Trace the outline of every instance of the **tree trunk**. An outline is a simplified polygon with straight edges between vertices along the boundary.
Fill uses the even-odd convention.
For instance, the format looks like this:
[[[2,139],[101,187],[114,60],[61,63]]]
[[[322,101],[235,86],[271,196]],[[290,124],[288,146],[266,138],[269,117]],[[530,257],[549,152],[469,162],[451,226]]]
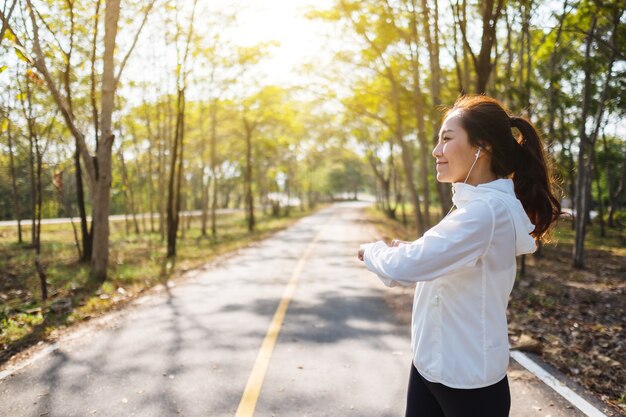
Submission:
[[[128,215],[129,210],[132,217],[134,232],[137,236],[139,233],[139,226],[136,214],[136,210],[135,205],[133,188],[130,183],[127,166],[124,157],[122,148],[119,148],[119,156],[121,167],[123,184],[125,189],[124,192],[127,202],[127,209],[125,214]]]
[[[385,177],[383,170],[379,169],[376,159],[372,152],[368,156],[368,160],[374,174],[380,185],[380,189],[378,199],[382,210],[388,218],[395,219],[395,210],[392,210],[391,203],[391,180],[389,177]]]
[[[431,119],[433,122],[439,118],[438,110],[441,103],[441,71],[439,53],[439,39],[438,0],[433,0],[434,5],[433,16],[433,27],[431,32],[429,9],[426,0],[422,0],[422,11],[423,15],[422,19],[424,27],[424,32],[429,53],[430,85],[430,94],[432,102],[431,111]],[[450,187],[446,184],[436,181],[436,187],[441,209],[442,217],[449,212],[451,205],[451,196]],[[436,146],[438,139],[438,131],[433,129],[432,137],[433,146]]]
[[[412,79],[413,85],[414,115],[417,127],[417,137],[420,148],[419,156],[420,160],[420,170],[422,186],[422,195],[424,200],[423,219],[423,229],[424,231],[430,228],[430,196],[429,187],[430,185],[428,175],[429,153],[425,124],[425,115],[422,91],[419,76],[421,69],[421,65],[419,59],[419,53],[418,48],[421,42],[417,28],[417,16],[416,1],[412,0],[412,30],[413,44],[411,48]]]
[[[460,60],[458,52],[459,48],[458,41],[459,37],[458,32],[458,25],[455,18],[453,26],[453,38],[454,42],[453,47],[453,59],[455,66],[455,72],[457,80],[458,85],[457,90],[459,95],[464,95],[466,91],[462,69],[462,63]],[[455,15],[456,16],[459,7],[458,0],[454,7]],[[464,44],[461,42],[462,48]]]
[[[37,197],[36,189],[35,166],[34,144],[32,120],[28,115],[27,121],[29,130],[29,162],[30,184],[30,191],[31,231],[31,244],[34,245],[36,244],[36,195]]]
[[[513,31],[508,10],[504,14],[507,31],[506,42],[507,60],[506,62],[504,79],[505,81],[504,89],[505,103],[509,106],[513,98],[512,95],[513,90],[512,86],[513,74],[513,58],[512,35]]]
[[[209,190],[212,181],[211,176],[208,176],[205,172],[207,166],[203,163],[201,167],[201,207],[201,236],[206,238],[207,234],[208,212],[209,194]]]
[[[14,162],[12,134],[11,123],[9,118],[9,114],[7,114],[7,133],[8,137],[9,157],[11,179],[12,195],[14,203],[14,215],[17,221],[18,243],[23,243],[22,231],[21,222],[21,215],[20,204],[17,186],[16,181],[16,175]]]
[[[23,94],[21,100],[23,112],[27,122],[28,137],[30,148],[30,155],[29,159],[31,183],[31,190],[32,228],[31,233],[32,243],[35,253],[35,268],[39,278],[42,297],[43,301],[47,300],[48,294],[45,270],[41,262],[41,242],[42,192],[41,178],[42,172],[42,156],[35,124],[35,119],[33,115],[32,96],[30,85],[30,81],[26,79],[25,87],[26,101],[24,101]],[[20,90],[24,91],[21,86],[20,84]]]
[[[217,230],[216,215],[218,204],[218,182],[217,177],[215,174],[213,177],[212,193],[211,214],[211,231],[214,241],[217,237]]]
[[[48,296],[48,292],[46,278],[46,273],[41,260],[41,231],[42,209],[42,182],[41,178],[42,174],[42,155],[37,136],[35,138],[36,159],[37,171],[36,188],[37,202],[36,209],[37,213],[36,216],[37,220],[34,246],[35,250],[35,265],[39,277],[42,296],[43,301],[47,300]]]
[[[77,203],[79,211],[82,241],[82,251],[81,262],[88,262],[92,259],[93,235],[88,227],[83,185],[81,164],[80,161],[80,154],[78,150],[78,144],[74,156],[74,160],[77,194]],[[92,221],[92,228],[93,226],[93,219]]]
[[[603,202],[603,192],[600,179],[599,166],[597,158],[597,153],[594,159],[594,174],[596,181],[596,186],[598,197],[598,214],[600,226],[600,236],[604,239],[606,236],[604,217]]]
[[[589,193],[587,177],[591,174],[585,170],[588,168],[587,160],[591,152],[591,145],[590,140],[587,134],[586,127],[591,99],[591,83],[592,85],[590,62],[591,52],[597,16],[593,16],[591,26],[586,38],[585,61],[582,112],[579,127],[579,132],[580,140],[578,158],[578,173],[576,182],[575,215],[575,241],[573,255],[573,266],[577,268],[584,268],[584,238],[586,234],[588,204],[587,194]]]
[[[620,199],[626,187],[626,158],[622,162],[622,169],[618,181],[615,181],[612,173],[608,165],[606,166],[607,194],[609,198],[609,204],[607,220],[607,225],[612,228],[616,227],[614,216],[618,208]],[[608,156],[608,148],[605,135],[603,134],[602,138],[603,142],[604,151]],[[614,188],[613,184],[617,182]]]
[[[494,0],[487,0],[478,3],[481,8],[482,26],[481,47],[477,57],[472,50],[468,40],[467,29],[466,1],[464,0],[462,14],[457,9],[457,14],[460,24],[459,26],[461,31],[464,43],[464,49],[471,59],[476,73],[475,84],[475,92],[479,94],[485,93],[493,67],[491,59],[491,53],[495,42],[497,22],[503,6],[504,0],[497,0],[494,11]]]
[[[255,227],[254,206],[254,201],[252,191],[252,137],[253,127],[244,116],[245,139],[246,151],[246,161],[244,177],[245,197],[245,201],[247,217],[248,231],[253,232]]]
[[[154,204],[154,190],[153,167],[153,157],[152,150],[148,148],[148,205],[149,215],[150,233],[155,233],[154,220],[154,213],[155,209]]]
[[[557,109],[557,76],[559,72],[557,69],[558,47],[560,43],[563,27],[566,15],[567,1],[564,1],[563,7],[563,11],[559,20],[559,24],[557,28],[556,36],[554,44],[554,48],[551,54],[549,64],[549,75],[548,100],[550,109]],[[555,141],[556,132],[555,111],[550,111],[548,114],[548,149],[551,149],[552,145]]]
[[[132,130],[132,139],[136,157],[134,159],[135,171],[138,178],[138,183],[137,185],[140,198],[135,200],[135,189],[131,186],[130,181],[128,181],[130,188],[129,188],[131,200],[133,207],[133,216],[135,223],[136,234],[139,234],[139,230],[137,216],[136,218],[137,213],[141,213],[141,220],[142,228],[144,232],[147,230],[145,211],[142,203],[145,192],[145,181],[143,179],[141,174],[143,170],[139,162],[139,158],[138,157],[141,153],[137,140],[137,135],[133,128]],[[148,168],[148,177],[150,174],[150,168]]]
[[[591,122],[592,130],[591,134],[587,135],[586,130],[592,97],[592,85],[591,74],[592,70],[591,53],[592,47],[595,37],[595,32],[597,20],[597,15],[593,15],[590,29],[587,34],[584,66],[585,76],[584,80],[582,114],[579,128],[580,136],[578,175],[576,199],[576,232],[573,256],[573,265],[577,268],[584,268],[584,243],[591,192],[591,179],[595,154],[595,145],[602,122],[604,107],[608,96],[610,83],[617,50],[617,33],[624,10],[616,5],[614,7],[613,24],[610,49],[610,56],[607,67],[606,76],[596,108],[596,113]]]
[[[160,114],[160,110],[163,103],[158,103],[157,108],[157,120],[161,121],[159,128],[159,144],[158,167],[157,173],[158,177],[158,190],[164,190],[166,185],[166,153],[168,152],[169,142],[171,142],[169,130],[167,127],[170,123],[169,110],[163,115]],[[165,241],[166,223],[166,199],[162,198],[158,198],[159,218],[159,229],[161,241]],[[170,105],[170,95],[168,94],[167,102],[165,103],[169,109]]]
[[[177,104],[176,127],[174,141],[174,153],[173,151],[168,190],[167,227],[167,257],[174,257],[176,254],[176,242],[180,215],[181,197],[181,190],[183,166],[185,119],[185,106],[186,100],[185,96],[186,84],[186,66],[193,30],[195,11],[197,0],[194,0],[191,16],[189,23],[185,49],[182,59],[179,56],[177,70]]]
[[[114,138],[112,131],[112,115],[114,108],[114,103],[116,87],[116,80],[114,72],[114,56],[120,11],[120,0],[107,0],[105,4],[105,22],[101,104],[100,142],[96,151],[97,170],[93,199],[93,248],[91,277],[100,282],[106,281],[109,253],[109,227],[110,195],[112,179],[112,149]]]
[[[175,133],[171,159],[168,186],[167,211],[167,257],[174,257],[176,254],[176,244],[180,211],[180,186],[179,182],[181,177],[179,170],[182,166],[179,162],[182,151],[182,128],[184,108],[184,89],[179,89],[177,95],[177,112]]]
[[[405,177],[406,185],[410,195],[415,217],[418,235],[420,236],[426,231],[425,226],[425,222],[422,211],[419,196],[414,181],[413,163],[414,159],[412,146],[404,140],[404,127],[401,110],[401,106],[399,94],[399,87],[390,67],[386,66],[386,70],[388,79],[391,85],[391,99],[395,115],[395,119],[394,136],[400,147]]]

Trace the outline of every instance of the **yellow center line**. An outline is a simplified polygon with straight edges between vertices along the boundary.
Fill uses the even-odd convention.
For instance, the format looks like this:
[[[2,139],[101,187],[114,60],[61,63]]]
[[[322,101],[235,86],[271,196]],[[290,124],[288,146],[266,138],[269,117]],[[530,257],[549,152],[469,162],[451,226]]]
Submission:
[[[299,260],[294,270],[275,313],[269,328],[263,341],[239,404],[235,417],[252,417],[255,411],[256,405],[270,360],[278,337],[290,302],[295,291],[300,274],[314,247],[330,224],[335,217],[334,215],[309,244],[304,254]]]

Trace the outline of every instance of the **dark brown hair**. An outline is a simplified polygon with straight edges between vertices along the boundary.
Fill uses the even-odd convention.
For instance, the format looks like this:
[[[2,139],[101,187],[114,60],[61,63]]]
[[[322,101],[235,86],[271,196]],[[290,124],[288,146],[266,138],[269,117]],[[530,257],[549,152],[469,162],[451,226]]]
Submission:
[[[466,95],[457,99],[452,108],[447,111],[446,116],[457,109],[460,123],[467,133],[469,142],[474,145],[481,145],[483,150],[491,152],[491,169],[498,178],[512,177],[516,196],[521,202],[535,228],[531,235],[537,239],[544,237],[561,213],[561,206],[553,190],[555,183],[552,177],[550,161],[544,150],[540,136],[530,121],[522,117],[511,116],[498,100],[482,95]],[[517,138],[513,135],[513,127],[521,133]]]

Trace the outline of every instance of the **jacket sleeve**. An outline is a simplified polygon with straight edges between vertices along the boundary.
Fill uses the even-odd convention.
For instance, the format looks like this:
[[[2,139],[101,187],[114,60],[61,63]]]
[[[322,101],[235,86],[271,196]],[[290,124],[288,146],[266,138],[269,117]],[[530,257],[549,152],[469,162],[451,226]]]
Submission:
[[[495,216],[493,210],[485,201],[476,200],[464,207],[455,211],[435,226],[429,230],[419,239],[409,244],[404,244],[397,247],[389,247],[382,240],[364,246],[364,261],[367,268],[378,275],[385,285],[390,286],[399,285],[409,285],[414,282],[421,281],[428,281],[460,270],[475,265],[478,259],[485,253],[491,242],[495,226]]]

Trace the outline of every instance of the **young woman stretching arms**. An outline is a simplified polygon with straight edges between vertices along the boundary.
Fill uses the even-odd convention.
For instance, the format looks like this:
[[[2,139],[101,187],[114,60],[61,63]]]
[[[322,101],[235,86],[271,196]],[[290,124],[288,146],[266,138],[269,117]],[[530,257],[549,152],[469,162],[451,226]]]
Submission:
[[[458,99],[446,115],[439,134],[439,140],[432,153],[436,160],[437,181],[453,184],[453,203],[457,208],[415,242],[393,241],[390,247],[383,241],[361,245],[358,256],[388,286],[417,283],[413,304],[412,327],[412,345],[413,358],[407,397],[406,417],[505,417],[509,415],[510,395],[506,374],[509,361],[509,351],[506,310],[516,274],[516,256],[533,253],[536,248],[535,242],[546,234],[560,214],[560,203],[553,193],[551,176],[541,140],[533,125],[525,118],[510,116],[497,100],[484,96],[465,96]],[[518,137],[514,136],[513,128],[519,131]]]

